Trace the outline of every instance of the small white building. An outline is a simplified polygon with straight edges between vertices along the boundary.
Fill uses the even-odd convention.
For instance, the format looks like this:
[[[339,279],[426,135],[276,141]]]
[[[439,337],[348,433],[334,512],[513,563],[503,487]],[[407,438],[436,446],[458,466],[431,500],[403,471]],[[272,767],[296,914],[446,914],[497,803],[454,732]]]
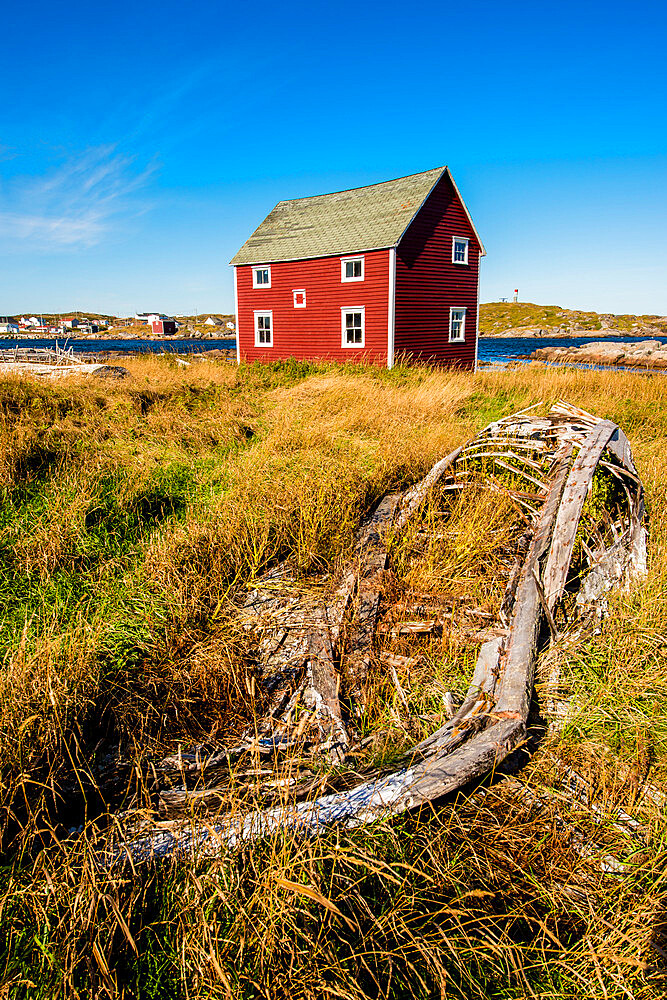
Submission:
[[[135,321],[146,323],[148,326],[155,322],[158,322],[171,319],[170,317],[164,314],[152,313],[137,313],[135,316]]]
[[[0,322],[0,333],[7,334],[18,334],[20,329],[18,324],[13,321],[8,321],[4,322]]]

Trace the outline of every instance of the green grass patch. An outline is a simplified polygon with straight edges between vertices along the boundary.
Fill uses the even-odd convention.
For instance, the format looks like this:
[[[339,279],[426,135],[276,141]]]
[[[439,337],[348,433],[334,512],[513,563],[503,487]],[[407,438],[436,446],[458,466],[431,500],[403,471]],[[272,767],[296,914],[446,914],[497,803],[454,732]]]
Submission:
[[[573,998],[658,1000],[665,995],[665,815],[637,797],[645,782],[667,790],[667,534],[667,406],[662,379],[616,372],[522,371],[474,375],[400,366],[393,370],[296,362],[235,367],[201,362],[183,370],[163,358],[130,361],[131,380],[111,385],[5,380],[0,387],[0,645],[0,814],[6,847],[0,875],[0,995],[19,998],[299,998]],[[507,781],[389,822],[306,840],[279,835],[211,857],[104,871],[93,860],[94,824],[79,838],[46,826],[54,817],[52,800],[78,797],[71,760],[84,766],[119,744],[124,752],[221,738],[253,722],[242,638],[234,631],[230,603],[265,568],[285,559],[303,579],[337,570],[364,515],[387,490],[416,480],[437,460],[489,422],[521,408],[562,398],[620,423],[632,441],[652,516],[650,574],[641,589],[612,599],[609,617],[579,641],[558,651],[562,691],[573,707],[562,731],[548,734],[520,774],[536,795],[522,798]],[[446,517],[434,507],[430,540],[397,539],[391,556],[396,600],[437,596],[459,623],[467,606],[496,608],[499,594],[493,545],[514,530],[500,508],[478,500]],[[397,670],[413,715],[438,714],[444,689],[463,692],[474,660],[475,644],[437,635],[418,664]],[[567,763],[589,779],[604,818],[604,851],[625,860],[623,872],[606,872],[571,833],[592,821],[563,796],[554,760]],[[399,695],[378,654],[370,674],[379,702],[367,730],[383,734],[371,752],[374,765],[391,763],[410,737],[395,723]],[[616,807],[638,814],[642,843],[628,842],[612,824]],[[585,515],[593,524],[612,488],[602,476],[591,495]],[[90,821],[102,808],[88,784]],[[560,320],[558,307],[541,308],[546,323]]]

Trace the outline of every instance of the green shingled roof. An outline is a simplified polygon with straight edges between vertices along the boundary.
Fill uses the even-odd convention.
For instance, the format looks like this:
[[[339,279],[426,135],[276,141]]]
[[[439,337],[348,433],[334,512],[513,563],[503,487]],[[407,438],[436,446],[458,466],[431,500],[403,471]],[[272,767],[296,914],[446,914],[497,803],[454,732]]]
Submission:
[[[447,168],[441,167],[425,172],[369,186],[328,194],[279,202],[229,263],[236,265],[273,262],[327,256],[395,246],[431,190]]]

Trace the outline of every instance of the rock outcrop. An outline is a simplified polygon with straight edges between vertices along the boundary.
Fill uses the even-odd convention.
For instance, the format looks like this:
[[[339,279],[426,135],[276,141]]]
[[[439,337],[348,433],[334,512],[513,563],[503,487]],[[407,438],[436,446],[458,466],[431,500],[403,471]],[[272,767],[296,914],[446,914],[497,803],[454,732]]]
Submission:
[[[534,360],[573,364],[590,364],[649,369],[667,369],[667,343],[657,340],[645,340],[633,343],[601,341],[588,343],[579,347],[549,347],[539,348],[532,352],[530,356]]]
[[[486,332],[480,329],[480,337],[489,337],[500,339],[539,338],[537,337],[566,339],[599,335],[604,336],[616,336],[651,337],[667,335],[667,330],[664,325],[665,317],[658,317],[658,324],[633,324],[631,329],[616,327],[603,316],[601,322],[594,327],[582,325],[578,323],[565,323],[558,326],[542,326],[538,325],[510,327],[499,332]]]

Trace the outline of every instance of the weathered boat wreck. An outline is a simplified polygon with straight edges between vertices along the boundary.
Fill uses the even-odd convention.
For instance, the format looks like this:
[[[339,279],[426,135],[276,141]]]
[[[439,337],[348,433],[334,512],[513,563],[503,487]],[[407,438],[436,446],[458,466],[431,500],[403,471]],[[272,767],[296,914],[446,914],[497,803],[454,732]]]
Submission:
[[[307,835],[331,824],[360,825],[432,802],[489,773],[526,740],[537,653],[559,629],[556,620],[566,602],[570,616],[599,607],[607,590],[630,582],[646,570],[647,520],[642,487],[625,433],[616,425],[560,401],[544,416],[534,415],[535,407],[489,424],[476,437],[437,462],[422,481],[403,492],[386,495],[357,534],[354,554],[326,593],[316,587],[303,588],[285,566],[266,573],[238,609],[239,626],[256,638],[256,681],[265,693],[266,714],[250,736],[235,747],[199,749],[156,762],[152,770],[159,787],[160,819],[141,824],[114,845],[114,857],[157,857],[194,851],[209,853],[285,828]],[[304,778],[298,767],[265,784],[262,805],[239,796],[230,810],[229,783],[241,791],[246,773],[258,789],[262,776],[277,777],[270,764],[298,753],[306,740],[335,765],[353,751],[354,704],[361,695],[369,653],[375,643],[390,541],[417,520],[433,490],[452,497],[482,476],[487,489],[508,489],[523,512],[523,530],[517,542],[497,622],[481,646],[466,697],[443,725],[405,753],[393,767],[362,774],[333,766]],[[578,526],[596,475],[615,485],[615,501],[602,509],[602,529],[584,536]],[[254,769],[244,772],[237,762],[254,761]],[[576,542],[577,566],[572,568]]]

